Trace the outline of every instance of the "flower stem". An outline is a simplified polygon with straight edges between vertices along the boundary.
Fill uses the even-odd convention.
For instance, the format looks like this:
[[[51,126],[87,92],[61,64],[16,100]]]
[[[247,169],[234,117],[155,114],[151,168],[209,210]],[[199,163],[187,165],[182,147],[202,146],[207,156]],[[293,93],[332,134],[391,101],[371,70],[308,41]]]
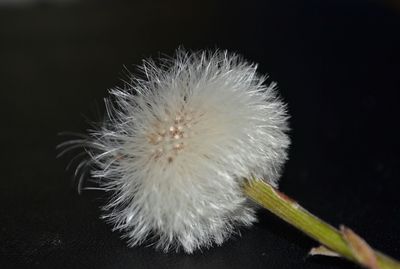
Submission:
[[[374,269],[400,269],[400,263],[392,258],[372,249],[366,242],[351,230],[342,226],[340,231],[312,214],[303,208],[296,202],[270,185],[261,180],[255,179],[245,183],[244,190],[248,197],[282,219],[294,226],[326,247],[331,253],[335,253],[351,261],[359,264],[367,268]]]

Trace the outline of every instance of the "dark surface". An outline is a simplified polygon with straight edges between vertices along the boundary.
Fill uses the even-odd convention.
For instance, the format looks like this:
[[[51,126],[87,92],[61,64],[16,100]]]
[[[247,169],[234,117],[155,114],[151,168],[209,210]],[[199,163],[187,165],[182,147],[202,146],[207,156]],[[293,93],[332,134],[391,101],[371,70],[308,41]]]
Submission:
[[[269,73],[271,78],[279,83],[282,95],[290,108],[293,145],[280,188],[299,201],[302,205],[334,225],[344,223],[366,238],[372,246],[400,259],[400,160],[399,155],[400,25],[400,6],[396,2],[334,1],[270,1],[266,3],[247,1],[241,4],[219,3],[209,0],[195,5],[184,1],[167,3],[120,1],[88,1],[57,5],[45,4],[26,7],[0,7],[0,63],[1,119],[0,260],[1,268],[293,268],[358,268],[348,262],[332,258],[307,257],[308,250],[317,244],[263,210],[259,212],[260,222],[219,247],[189,255],[172,253],[164,254],[147,247],[127,248],[117,233],[110,231],[110,227],[98,219],[101,193],[86,192],[79,196],[72,187],[71,172],[64,172],[67,159],[56,159],[55,146],[63,140],[56,134],[61,131],[84,132],[88,125],[82,114],[93,120],[99,120],[103,110],[102,101],[110,87],[122,84],[123,64],[133,71],[131,64],[139,64],[142,58],[163,53],[171,55],[180,44],[189,49],[220,48],[238,52],[248,59],[259,63],[260,71]]]

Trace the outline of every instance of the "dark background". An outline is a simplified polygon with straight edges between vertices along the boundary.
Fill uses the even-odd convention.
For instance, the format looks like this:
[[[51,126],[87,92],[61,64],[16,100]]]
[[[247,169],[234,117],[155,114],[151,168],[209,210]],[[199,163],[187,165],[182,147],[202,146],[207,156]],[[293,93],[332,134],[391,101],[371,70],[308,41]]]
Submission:
[[[111,87],[122,84],[124,64],[130,70],[144,58],[165,54],[171,55],[180,44],[189,50],[221,48],[240,53],[246,58],[259,63],[260,72],[269,73],[272,80],[278,81],[281,95],[289,105],[293,144],[290,151],[290,158],[281,181],[281,190],[298,200],[303,206],[334,225],[345,224],[367,239],[370,245],[400,259],[400,160],[399,156],[400,24],[400,4],[396,1],[245,1],[241,3],[206,1],[195,3],[188,1],[63,1],[1,0],[0,5],[0,106],[1,117],[0,268],[291,268],[359,268],[347,262],[333,258],[307,256],[308,250],[317,244],[264,210],[259,211],[259,223],[228,241],[224,245],[190,255],[172,253],[164,254],[147,247],[127,248],[117,232],[98,218],[102,194],[92,191],[78,195],[73,187],[72,172],[65,171],[67,159],[56,159],[55,146],[64,140],[56,134],[62,131],[84,132],[89,126],[86,119],[99,120],[104,110],[102,101]]]

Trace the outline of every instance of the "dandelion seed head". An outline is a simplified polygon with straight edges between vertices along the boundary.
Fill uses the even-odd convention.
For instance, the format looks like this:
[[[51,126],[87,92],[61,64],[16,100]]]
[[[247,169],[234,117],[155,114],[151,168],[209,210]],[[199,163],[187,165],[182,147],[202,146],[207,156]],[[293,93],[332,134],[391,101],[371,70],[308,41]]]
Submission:
[[[200,248],[222,243],[241,226],[249,226],[256,220],[254,205],[244,197],[241,186],[246,179],[261,178],[276,186],[283,165],[287,158],[287,149],[289,145],[286,106],[278,97],[274,84],[265,84],[265,78],[257,73],[257,66],[242,60],[239,56],[225,52],[207,52],[189,53],[179,50],[174,59],[164,59],[157,65],[151,61],[145,61],[141,68],[145,78],[139,78],[132,75],[126,88],[110,90],[111,97],[106,101],[107,117],[101,128],[90,131],[90,138],[81,143],[90,156],[92,176],[102,188],[113,193],[111,200],[104,207],[104,217],[125,236],[131,247],[150,241],[161,250],[181,249],[189,253]]]

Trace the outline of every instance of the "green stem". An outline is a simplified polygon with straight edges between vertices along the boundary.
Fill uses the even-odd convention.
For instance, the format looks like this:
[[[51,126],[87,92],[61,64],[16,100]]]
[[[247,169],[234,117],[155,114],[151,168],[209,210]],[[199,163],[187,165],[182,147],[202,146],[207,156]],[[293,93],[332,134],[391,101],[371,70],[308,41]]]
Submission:
[[[261,180],[254,179],[246,183],[244,187],[245,193],[254,201],[284,220],[294,226],[332,251],[349,260],[371,269],[400,269],[400,263],[393,259],[372,249],[360,238],[348,229],[340,231],[332,226],[323,221],[307,211],[294,201],[268,184]],[[352,233],[348,237],[348,232]]]

